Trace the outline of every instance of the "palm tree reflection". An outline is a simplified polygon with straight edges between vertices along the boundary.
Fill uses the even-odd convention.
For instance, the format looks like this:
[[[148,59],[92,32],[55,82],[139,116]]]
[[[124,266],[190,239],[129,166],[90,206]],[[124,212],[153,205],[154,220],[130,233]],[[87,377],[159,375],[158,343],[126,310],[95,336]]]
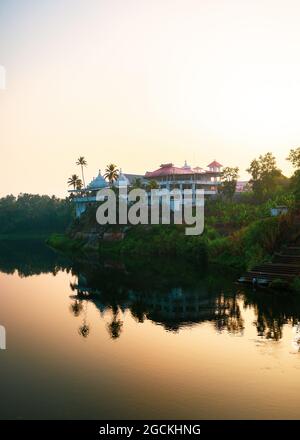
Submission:
[[[70,309],[71,311],[75,317],[78,317],[81,313],[83,309],[82,301],[78,300],[75,300],[72,304],[71,302]]]
[[[87,338],[89,336],[90,332],[90,327],[88,323],[87,325],[87,317],[88,305],[88,301],[85,300],[84,302],[84,306],[83,307],[81,303],[81,309],[83,309],[84,310],[83,321],[82,325],[79,327],[78,332],[83,338]]]
[[[123,325],[123,320],[122,322],[119,318],[118,320],[119,310],[119,308],[118,307],[114,305],[111,309],[112,311],[112,321],[106,325],[110,336],[114,340],[120,337],[122,331]]]
[[[203,322],[211,322],[219,332],[226,331],[233,335],[243,335],[245,324],[242,309],[252,308],[256,316],[255,323],[258,336],[277,341],[282,338],[282,330],[285,323],[293,324],[299,322],[300,312],[300,301],[295,299],[275,298],[266,293],[249,291],[242,291],[225,278],[208,275],[203,279],[199,278],[199,272],[190,272],[181,265],[180,271],[176,268],[158,268],[146,271],[150,267],[143,264],[142,271],[131,269],[117,269],[115,265],[104,265],[95,269],[87,265],[73,271],[78,277],[78,283],[73,283],[70,288],[77,294],[72,297],[74,301],[71,307],[74,316],[82,315],[82,308],[84,303],[84,320],[79,332],[85,338],[90,334],[90,327],[87,323],[87,302],[92,301],[102,316],[106,316],[107,311],[111,311],[111,321],[105,325],[111,339],[116,340],[122,335],[124,323],[120,316],[122,311],[129,310],[134,320],[138,323],[143,323],[148,320],[155,324],[163,327],[165,331],[178,332],[183,328],[195,326]]]

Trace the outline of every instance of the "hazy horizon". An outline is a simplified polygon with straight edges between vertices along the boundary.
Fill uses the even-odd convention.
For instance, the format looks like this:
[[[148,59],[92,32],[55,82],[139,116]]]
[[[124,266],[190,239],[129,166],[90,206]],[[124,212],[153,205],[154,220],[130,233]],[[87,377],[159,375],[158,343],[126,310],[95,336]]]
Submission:
[[[181,166],[186,159],[190,165],[204,167],[214,159],[227,166],[240,166],[240,180],[248,179],[246,169],[253,158],[272,150],[283,173],[290,176],[292,169],[286,160],[289,150],[300,145],[300,119],[298,108],[300,93],[300,62],[297,55],[300,38],[299,18],[300,6],[298,1],[244,0],[102,0],[85,2],[81,0],[29,0],[25,2],[14,0],[1,0],[0,5],[0,64],[6,68],[6,90],[0,90],[0,140],[2,159],[0,182],[0,196],[25,192],[64,196],[67,192],[67,178],[74,173],[81,174],[75,162],[81,154],[87,158],[86,183],[109,163],[116,163],[124,172],[141,174],[158,168],[161,163],[168,162]]]

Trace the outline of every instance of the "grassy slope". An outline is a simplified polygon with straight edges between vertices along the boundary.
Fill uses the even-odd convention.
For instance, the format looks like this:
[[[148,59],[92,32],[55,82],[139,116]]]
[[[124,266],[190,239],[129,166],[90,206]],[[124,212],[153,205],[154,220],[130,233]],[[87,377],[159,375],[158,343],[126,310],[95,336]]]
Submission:
[[[289,228],[289,217],[281,218],[277,217],[258,220],[226,237],[220,236],[209,227],[202,236],[185,236],[183,226],[167,226],[162,225],[150,226],[137,226],[130,229],[122,241],[100,241],[98,250],[100,254],[118,255],[122,254],[141,255],[163,255],[178,256],[195,259],[207,259],[211,262],[241,269],[249,268],[255,264],[270,260],[272,254],[282,243],[285,239],[285,235]],[[83,241],[73,240],[66,236],[56,234],[49,238],[48,243],[55,248],[69,252],[83,250],[88,252],[88,247]]]

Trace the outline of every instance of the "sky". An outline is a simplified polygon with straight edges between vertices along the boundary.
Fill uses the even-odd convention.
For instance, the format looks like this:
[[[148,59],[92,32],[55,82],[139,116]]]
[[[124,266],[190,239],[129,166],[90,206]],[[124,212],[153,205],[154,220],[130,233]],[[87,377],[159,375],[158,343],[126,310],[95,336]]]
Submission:
[[[270,151],[277,157],[279,166],[287,176],[293,171],[285,159],[290,149],[300,145],[300,61],[299,52],[300,30],[300,4],[298,0],[26,0],[0,0],[0,64],[6,68],[6,89],[0,91],[0,196],[25,192],[66,195],[68,176],[81,172],[74,162],[82,154],[87,160],[86,181],[90,180],[109,163],[114,162],[126,173],[143,173],[157,168],[161,163],[170,162],[182,166],[185,160],[191,165],[204,167],[214,159],[226,166],[239,166],[241,180],[249,177],[245,171],[253,158]]]

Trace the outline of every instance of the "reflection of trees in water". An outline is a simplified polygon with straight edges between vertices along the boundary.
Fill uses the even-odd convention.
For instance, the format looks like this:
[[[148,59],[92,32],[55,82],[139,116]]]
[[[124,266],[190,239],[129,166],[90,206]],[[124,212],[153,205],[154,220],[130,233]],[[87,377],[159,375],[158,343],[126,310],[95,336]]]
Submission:
[[[88,301],[83,301],[82,307],[83,313],[83,321],[81,326],[80,326],[78,331],[80,335],[84,337],[85,338],[87,338],[90,333],[90,326],[87,322],[87,321]]]
[[[114,269],[113,265],[106,264],[95,271],[86,266],[78,266],[78,284],[73,283],[70,288],[78,293],[73,297],[75,302],[82,300],[92,301],[102,314],[109,310],[112,312],[112,320],[107,325],[108,332],[113,339],[117,339],[121,334],[124,324],[120,317],[120,312],[128,309],[136,322],[142,323],[147,319],[158,325],[162,326],[167,331],[177,332],[182,328],[194,325],[211,320],[219,331],[226,330],[232,333],[237,333],[243,331],[243,321],[237,299],[232,289],[232,281],[224,278],[207,275],[207,271],[203,270],[202,275],[199,269],[183,266],[177,267],[176,263],[172,262],[172,267],[165,268],[166,263],[159,261],[160,268],[144,265],[148,268],[142,275],[133,268],[124,270],[118,264],[118,270]],[[231,294],[220,293],[224,289]]]
[[[282,338],[283,325],[287,324],[295,325],[299,322],[300,314],[300,298],[292,295],[285,294],[285,292],[273,293],[262,291],[253,292],[249,291],[245,295],[244,306],[254,308],[256,319],[254,323],[257,329],[258,336],[278,341]]]
[[[0,272],[13,273],[17,270],[21,278],[48,272],[55,275],[62,270],[78,276],[78,283],[70,283],[70,287],[74,294],[74,302],[70,305],[73,315],[84,318],[79,333],[86,338],[91,331],[87,320],[85,305],[91,300],[101,313],[111,310],[112,316],[111,320],[107,325],[107,329],[112,339],[117,339],[123,331],[124,324],[121,318],[121,312],[128,309],[135,320],[139,323],[149,320],[169,331],[178,332],[181,328],[196,325],[202,322],[212,322],[218,331],[227,331],[233,334],[239,334],[243,331],[244,323],[240,306],[242,301],[244,307],[253,309],[256,316],[254,324],[259,336],[267,339],[278,340],[282,337],[283,326],[287,324],[296,325],[300,320],[300,298],[282,293],[273,294],[260,290],[256,292],[249,290],[241,292],[232,284],[232,276],[220,273],[219,269],[210,271],[204,267],[196,267],[176,259],[162,259],[128,258],[126,262],[106,261],[71,262],[46,246],[41,240],[5,241],[1,240],[0,245]]]
[[[282,329],[283,325],[287,323],[287,321],[282,321],[279,319],[269,319],[262,315],[259,315],[255,323],[256,325],[258,336],[262,336],[266,338],[267,339],[272,339],[277,341],[281,339],[282,337]]]
[[[26,277],[34,275],[38,275],[44,273],[50,273],[55,276],[59,271],[66,270],[68,273],[71,269],[70,261],[58,254],[48,247],[45,244],[42,240],[34,239],[25,239],[21,240],[0,240],[0,271],[11,275],[17,271],[20,277]]]
[[[215,326],[218,331],[221,331],[225,329],[230,333],[235,334],[242,333],[244,326],[244,321],[242,317],[240,307],[238,303],[238,296],[237,294],[227,297],[222,292],[216,301],[216,311]]]
[[[74,284],[73,288],[78,294],[73,298],[91,300],[102,314],[108,310],[112,310],[112,320],[107,326],[110,336],[115,339],[119,337],[125,325],[120,317],[120,311],[129,310],[136,323],[143,323],[146,319],[161,326],[167,331],[178,332],[182,328],[194,326],[204,322],[212,322],[218,331],[226,331],[233,335],[242,334],[244,329],[244,321],[241,307],[250,307],[256,315],[255,323],[258,336],[268,339],[279,340],[282,336],[283,325],[287,323],[294,324],[299,321],[300,313],[300,299],[288,296],[273,295],[262,291],[242,291],[227,278],[221,274],[207,273],[207,270],[202,271],[184,267],[182,271],[174,264],[172,271],[169,266],[166,271],[163,262],[156,262],[161,265],[159,270],[155,267],[151,271],[151,265],[147,267],[145,274],[138,273],[132,268],[114,270],[112,266],[98,269],[96,272],[88,270],[83,266],[77,268],[80,274],[78,284]],[[181,279],[180,274],[184,274]]]
[[[74,299],[76,300],[70,305],[70,309],[74,316],[76,317],[80,316],[81,313],[83,309],[83,306],[82,301]]]
[[[110,336],[112,339],[116,339],[120,337],[122,330],[123,325],[123,321],[119,318],[119,308],[115,305],[111,307],[112,313],[112,321],[106,325]]]

